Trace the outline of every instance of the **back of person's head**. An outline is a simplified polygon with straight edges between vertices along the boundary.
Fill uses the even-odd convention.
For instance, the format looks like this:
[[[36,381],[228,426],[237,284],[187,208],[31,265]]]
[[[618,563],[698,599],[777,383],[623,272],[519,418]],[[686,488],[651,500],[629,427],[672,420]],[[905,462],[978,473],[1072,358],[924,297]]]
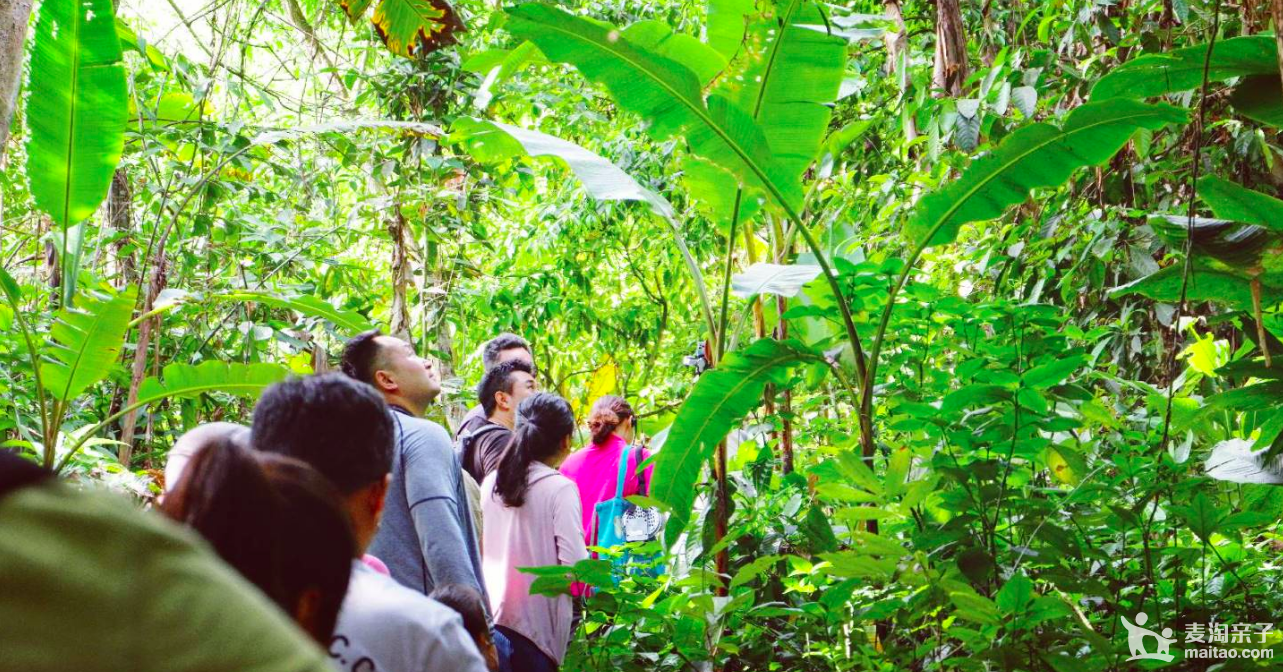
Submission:
[[[490,633],[481,594],[473,587],[455,583],[439,585],[433,590],[429,597],[460,614],[466,631],[471,635],[488,667],[492,671],[498,670],[498,655]]]
[[[379,329],[373,329],[358,334],[347,341],[342,352],[340,364],[340,370],[349,377],[362,382],[373,385],[375,378],[375,373],[380,367],[380,352],[381,346],[376,339],[383,335]]]
[[[523,505],[528,487],[527,472],[531,463],[535,461],[547,462],[562,452],[568,444],[568,440],[575,428],[575,419],[570,405],[561,397],[548,393],[535,393],[521,402],[518,407],[512,441],[499,461],[494,491],[505,505],[518,508]]]
[[[524,372],[533,376],[534,372],[533,366],[524,360],[513,359],[498,364],[487,370],[478,386],[478,397],[486,418],[494,414],[497,404],[496,393],[501,391],[512,395],[516,381],[515,372]]]
[[[483,368],[487,371],[507,359],[504,355],[509,351],[516,350],[524,350],[526,359],[530,359],[532,352],[527,341],[518,335],[510,333],[503,333],[488,341],[484,347],[482,355],[483,361]]]
[[[338,373],[330,373],[291,379],[273,385],[266,390],[255,407],[251,434],[253,447],[257,450],[296,458],[312,466],[335,484],[343,495],[349,495],[385,479],[391,469],[395,429],[383,397],[370,386]]]
[[[202,424],[184,433],[175,443],[167,454],[164,472],[164,490],[171,491],[181,479],[187,465],[193,457],[209,445],[233,440],[243,445],[248,445],[249,428],[243,425],[227,422],[211,422]]]
[[[598,399],[594,404],[589,414],[587,424],[592,436],[592,442],[596,445],[603,445],[620,424],[634,417],[634,411],[627,401],[621,397],[613,395],[607,395]]]
[[[303,462],[276,455],[256,454],[232,435],[212,441],[194,455],[161,507],[166,514],[200,533],[223,559],[266,594],[322,644],[328,645],[348,583],[356,545],[346,512],[339,506],[340,495],[329,481]]]

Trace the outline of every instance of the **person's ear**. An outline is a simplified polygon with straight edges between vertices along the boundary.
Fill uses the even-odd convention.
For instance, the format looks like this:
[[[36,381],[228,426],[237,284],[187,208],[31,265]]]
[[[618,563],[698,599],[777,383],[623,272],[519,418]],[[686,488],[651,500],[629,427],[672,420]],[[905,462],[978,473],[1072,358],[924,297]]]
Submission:
[[[391,474],[389,473],[382,479],[374,483],[369,489],[367,503],[368,508],[373,517],[377,520],[380,518],[384,509],[386,494],[390,484]]]
[[[390,373],[384,370],[377,370],[374,374],[374,383],[376,388],[382,392],[395,393],[399,387]]]
[[[508,393],[500,390],[495,392],[496,407],[506,412],[512,410],[512,406],[511,402],[512,398]]]
[[[320,626],[319,620],[320,616],[321,592],[319,588],[313,587],[306,589],[300,594],[293,613],[295,622],[306,632],[319,641],[328,634],[319,632]]]

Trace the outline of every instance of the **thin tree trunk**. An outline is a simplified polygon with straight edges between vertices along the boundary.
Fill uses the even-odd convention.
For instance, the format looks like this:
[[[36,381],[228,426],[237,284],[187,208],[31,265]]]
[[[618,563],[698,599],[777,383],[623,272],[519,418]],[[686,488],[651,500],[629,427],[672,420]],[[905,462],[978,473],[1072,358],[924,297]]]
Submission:
[[[910,81],[907,64],[902,68],[901,59],[906,58],[907,30],[902,13],[901,0],[884,0],[884,11],[887,18],[894,26],[894,32],[884,32],[884,40],[887,51],[887,64],[888,72],[895,75],[903,99],[902,104],[907,106]],[[918,136],[915,117],[911,114],[904,114],[904,131],[906,141],[912,142]]]
[[[936,42],[933,71],[933,95],[940,97],[956,97],[962,95],[962,86],[968,75],[966,43],[959,0],[937,0]]]
[[[1272,0],[1271,5],[1271,13],[1273,21],[1277,47],[1281,81],[1280,83],[1283,87],[1283,0]]]
[[[33,4],[33,0],[0,0],[0,159],[3,159],[8,140],[10,127],[15,107],[22,74],[24,70],[24,45]]]
[[[393,243],[392,276],[392,286],[393,294],[389,321],[391,334],[409,341],[411,336],[410,329],[411,325],[407,299],[407,289],[409,282],[409,260],[406,229],[407,225],[404,217],[401,213],[399,202],[394,201],[392,218],[388,223],[388,230]]]
[[[116,239],[114,243],[117,275],[116,287],[121,288],[133,285],[137,279],[137,272],[132,241],[132,194],[125,168],[118,168],[114,173],[107,203],[106,218],[111,228],[115,231]]]
[[[137,402],[139,388],[146,374],[148,361],[148,351],[153,331],[159,326],[160,317],[156,316],[143,321],[139,328],[137,342],[131,369],[131,380],[124,407],[130,407]],[[156,256],[152,265],[152,273],[142,311],[145,314],[151,310],[157,297],[167,284],[167,262],[164,249],[164,242],[162,239],[157,247]],[[137,411],[131,411],[122,418],[120,438],[119,460],[126,469],[130,468],[132,457],[137,424]]]

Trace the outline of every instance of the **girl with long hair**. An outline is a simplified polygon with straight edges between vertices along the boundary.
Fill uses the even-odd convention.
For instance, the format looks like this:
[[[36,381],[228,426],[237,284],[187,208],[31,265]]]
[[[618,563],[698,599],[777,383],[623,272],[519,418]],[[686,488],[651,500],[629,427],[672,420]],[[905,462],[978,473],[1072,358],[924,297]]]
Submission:
[[[514,672],[550,672],[562,663],[570,637],[573,607],[570,595],[551,597],[529,594],[535,576],[517,570],[521,567],[558,565],[571,566],[588,556],[580,528],[579,496],[574,483],[555,469],[569,453],[576,420],[568,403],[558,395],[536,392],[518,405],[513,438],[495,470],[483,481],[481,498],[484,521],[483,570],[496,627],[512,642],[512,665]]]
[[[321,645],[328,647],[348,585],[355,544],[347,513],[339,506],[339,493],[327,479],[303,462],[288,457],[252,452],[236,434],[217,433],[202,440],[161,505],[162,511],[176,521],[188,525],[208,541],[221,558],[273,600]]]

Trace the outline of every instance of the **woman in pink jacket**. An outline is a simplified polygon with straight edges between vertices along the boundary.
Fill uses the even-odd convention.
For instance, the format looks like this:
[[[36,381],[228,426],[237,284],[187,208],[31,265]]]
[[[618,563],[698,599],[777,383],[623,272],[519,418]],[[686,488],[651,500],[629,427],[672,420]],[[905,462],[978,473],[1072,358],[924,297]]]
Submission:
[[[617,492],[621,457],[635,437],[635,414],[628,402],[619,396],[608,395],[600,398],[594,403],[588,418],[588,425],[592,435],[592,444],[570,455],[561,465],[561,472],[577,485],[580,498],[582,532],[587,545],[597,545],[596,531],[599,523],[594,518],[596,504],[615,498]],[[648,495],[652,466],[648,466],[639,477],[636,467],[649,457],[641,446],[630,451],[622,491],[624,497],[639,494]]]
[[[512,642],[512,669],[516,672],[551,672],[561,666],[570,637],[573,605],[570,595],[551,597],[529,594],[534,575],[520,572],[517,568],[556,565],[570,566],[588,556],[582,535],[579,494],[574,483],[555,469],[569,453],[576,420],[567,401],[550,393],[535,393],[518,405],[513,438],[495,470],[482,483],[481,501],[484,520],[482,566],[496,627]]]

